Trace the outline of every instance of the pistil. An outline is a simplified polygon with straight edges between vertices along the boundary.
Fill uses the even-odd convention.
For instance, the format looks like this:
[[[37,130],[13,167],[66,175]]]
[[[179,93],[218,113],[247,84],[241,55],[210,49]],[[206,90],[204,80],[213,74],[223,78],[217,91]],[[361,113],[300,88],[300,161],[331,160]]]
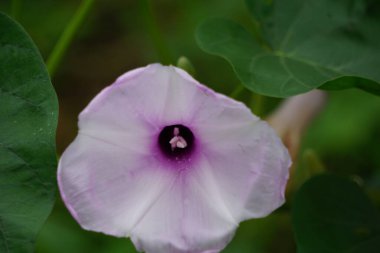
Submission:
[[[187,143],[185,139],[180,135],[180,132],[178,127],[175,127],[173,131],[173,133],[174,137],[168,142],[171,144],[171,148],[173,152],[176,148],[180,148],[182,149],[187,147]]]

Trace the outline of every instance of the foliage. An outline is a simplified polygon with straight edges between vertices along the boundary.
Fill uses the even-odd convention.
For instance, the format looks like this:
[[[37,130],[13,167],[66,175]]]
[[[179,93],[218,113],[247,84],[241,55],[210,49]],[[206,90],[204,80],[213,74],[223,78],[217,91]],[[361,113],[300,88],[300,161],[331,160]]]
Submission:
[[[354,253],[367,252],[378,252],[380,245],[380,215],[361,188],[354,182],[343,178],[331,175],[315,176],[303,185],[296,195],[292,212],[294,228],[298,247],[298,252],[303,253],[332,252],[330,253],[347,252]]]
[[[221,19],[211,19],[202,24],[197,31],[197,37],[200,47],[207,52],[221,56],[230,62],[239,78],[245,86],[251,90],[263,95],[279,97],[286,97],[306,92],[316,88],[333,89],[337,90],[355,87],[380,95],[380,72],[378,71],[380,50],[378,46],[380,42],[380,5],[378,1],[370,0],[353,1],[349,0],[330,1],[326,0],[317,1],[309,0],[268,1],[264,0],[248,0],[247,5],[259,24],[259,35],[256,39],[240,25],[232,21]]]
[[[4,14],[0,13],[0,171],[1,175],[0,180],[1,199],[0,204],[0,252],[13,253],[33,252],[36,236],[50,212],[55,199],[55,170],[56,164],[55,141],[55,131],[57,123],[58,102],[42,59],[37,49],[28,35],[20,26]]]

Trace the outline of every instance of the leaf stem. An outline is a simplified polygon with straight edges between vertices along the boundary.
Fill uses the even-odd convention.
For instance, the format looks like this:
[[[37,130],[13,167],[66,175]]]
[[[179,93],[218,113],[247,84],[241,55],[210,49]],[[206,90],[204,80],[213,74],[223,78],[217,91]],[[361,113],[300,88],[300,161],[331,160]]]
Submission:
[[[253,113],[258,116],[261,117],[263,117],[264,112],[265,96],[256,93],[252,93],[252,95],[250,105],[251,108]]]
[[[233,98],[234,99],[235,99],[244,91],[245,87],[243,85],[239,85],[230,93],[229,97]]]
[[[151,0],[140,0],[140,9],[149,35],[154,45],[156,51],[158,55],[159,61],[164,64],[174,64],[175,62],[167,45],[164,40],[161,32],[155,18],[154,14]]]
[[[12,0],[11,7],[11,16],[14,18],[12,19],[18,20],[20,14],[21,8],[22,0]]]
[[[47,67],[51,77],[53,77],[64,55],[67,50],[73,39],[89,12],[95,0],[83,0],[81,4],[72,18],[66,27],[52,51],[47,61]]]

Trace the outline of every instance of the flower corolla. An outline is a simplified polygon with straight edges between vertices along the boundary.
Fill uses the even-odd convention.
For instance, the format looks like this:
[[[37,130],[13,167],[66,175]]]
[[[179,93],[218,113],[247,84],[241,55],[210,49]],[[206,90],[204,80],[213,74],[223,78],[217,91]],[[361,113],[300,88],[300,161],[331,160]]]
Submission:
[[[101,232],[118,237],[130,237],[138,250],[150,253],[219,253],[231,239],[239,223],[247,219],[264,217],[284,203],[284,193],[291,161],[286,149],[271,127],[264,121],[253,115],[245,105],[218,93],[200,84],[184,71],[175,67],[154,64],[130,71],[118,78],[115,83],[100,92],[79,116],[79,132],[76,138],[63,154],[59,162],[58,177],[60,192],[67,207],[73,216],[84,229]]]

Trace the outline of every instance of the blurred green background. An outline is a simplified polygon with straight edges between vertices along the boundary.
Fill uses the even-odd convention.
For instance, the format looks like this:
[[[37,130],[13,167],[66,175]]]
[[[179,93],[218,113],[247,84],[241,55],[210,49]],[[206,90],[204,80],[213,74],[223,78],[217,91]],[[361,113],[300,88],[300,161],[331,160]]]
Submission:
[[[197,80],[220,92],[229,94],[240,84],[228,63],[220,58],[209,55],[200,50],[195,41],[194,32],[198,24],[207,17],[220,16],[228,17],[245,25],[248,29],[252,29],[252,22],[243,0],[230,1],[226,0],[185,0],[181,1],[157,0],[149,2],[154,16],[149,16],[146,9],[148,1],[116,0],[97,0],[94,5],[52,80],[60,101],[60,113],[57,140],[58,153],[61,153],[74,138],[77,131],[77,115],[101,89],[110,84],[120,75],[128,70],[154,62],[175,63],[180,56],[185,56],[194,64]],[[368,186],[369,192],[379,208],[380,201],[380,98],[357,90],[347,90],[338,92],[329,92],[329,102],[322,114],[316,119],[305,136],[297,165],[297,172],[301,181],[310,164],[304,156],[304,150],[313,150],[328,170],[343,174],[354,176],[357,181]],[[37,253],[106,253],[136,252],[129,239],[115,238],[82,230],[69,214],[59,198],[54,209],[37,240]],[[289,212],[291,195],[288,203],[278,211],[266,218],[244,222],[238,230],[236,236],[224,252],[283,253],[296,251]],[[77,0],[30,0],[22,2],[17,19],[31,36],[38,47],[44,59],[48,57],[63,30],[81,2]],[[164,50],[158,50],[151,28],[152,17],[160,31]],[[281,100],[267,97],[264,102],[264,116],[272,110]],[[244,91],[237,97],[253,109],[256,103],[248,91]],[[11,1],[0,1],[0,10],[10,14]]]

